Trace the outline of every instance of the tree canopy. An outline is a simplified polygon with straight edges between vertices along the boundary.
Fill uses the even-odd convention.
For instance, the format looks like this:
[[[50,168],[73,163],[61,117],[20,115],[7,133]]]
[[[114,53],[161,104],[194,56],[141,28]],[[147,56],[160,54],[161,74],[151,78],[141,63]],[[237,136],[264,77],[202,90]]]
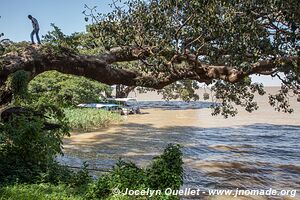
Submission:
[[[41,74],[36,77],[30,82],[28,86],[28,90],[32,97],[37,100],[42,98],[53,104],[57,105],[61,107],[65,107],[76,106],[81,103],[91,103],[98,102],[100,97],[106,94],[110,96],[112,88],[108,86],[100,83],[96,81],[90,80],[83,77],[79,77],[60,73],[55,71],[48,71]]]
[[[7,103],[11,94],[5,85],[8,77],[18,70],[25,70],[31,72],[31,78],[45,71],[54,70],[69,74],[84,76],[110,85],[115,84],[122,84],[128,86],[140,86],[149,88],[170,90],[184,88],[186,92],[193,96],[198,83],[204,83],[212,86],[212,90],[216,91],[215,97],[221,104],[216,104],[214,114],[235,115],[236,111],[234,104],[240,105],[250,112],[258,108],[254,98],[254,93],[264,94],[263,85],[252,82],[250,76],[254,74],[267,75],[279,78],[282,82],[282,88],[278,94],[269,97],[271,105],[286,112],[291,112],[287,100],[289,91],[298,96],[300,89],[300,73],[299,60],[300,17],[298,1],[294,0],[240,1],[192,0],[188,1],[182,0],[130,0],[126,2],[112,1],[113,11],[107,14],[101,14],[97,12],[96,7],[85,6],[85,20],[91,22],[87,29],[87,33],[66,36],[58,30],[46,36],[42,46],[25,46],[12,48],[8,46],[0,57],[0,86],[1,104]]]

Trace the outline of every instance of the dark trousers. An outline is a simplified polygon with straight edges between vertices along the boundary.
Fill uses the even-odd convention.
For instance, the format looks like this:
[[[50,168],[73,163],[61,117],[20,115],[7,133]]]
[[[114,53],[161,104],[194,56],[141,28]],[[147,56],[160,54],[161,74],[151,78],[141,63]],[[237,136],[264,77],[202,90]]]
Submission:
[[[35,41],[34,43],[34,35],[35,33],[36,37],[38,44],[41,44],[40,39],[38,33],[39,33],[39,29],[34,29],[31,33],[30,37],[31,35],[31,41],[34,45]]]

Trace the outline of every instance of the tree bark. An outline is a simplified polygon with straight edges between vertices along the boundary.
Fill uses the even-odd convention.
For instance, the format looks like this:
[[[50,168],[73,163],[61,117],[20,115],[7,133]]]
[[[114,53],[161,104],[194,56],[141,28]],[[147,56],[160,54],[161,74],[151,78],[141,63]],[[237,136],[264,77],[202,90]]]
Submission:
[[[116,98],[127,98],[130,92],[134,90],[136,86],[131,86],[117,85],[116,88]]]
[[[46,71],[52,70],[56,70],[63,73],[84,76],[109,85],[120,84],[133,87],[138,86],[160,89],[170,84],[179,80],[189,79],[201,82],[210,83],[216,79],[222,80],[233,83],[239,82],[246,76],[253,74],[262,74],[271,73],[278,67],[278,63],[290,64],[295,62],[299,65],[299,57],[284,57],[272,60],[261,61],[253,64],[246,72],[231,66],[219,66],[207,65],[199,62],[196,56],[191,54],[174,55],[172,59],[168,64],[170,68],[175,65],[184,62],[189,64],[190,66],[187,70],[164,72],[157,74],[152,74],[139,71],[117,68],[111,64],[116,63],[139,60],[152,54],[156,49],[148,47],[143,48],[137,47],[131,47],[115,48],[98,56],[83,55],[71,52],[68,49],[58,52],[52,46],[38,46],[30,45],[20,52],[13,52],[0,56],[0,105],[7,103],[11,97],[9,91],[5,91],[5,82],[9,75],[19,70],[23,70],[31,72],[31,79],[37,75]]]

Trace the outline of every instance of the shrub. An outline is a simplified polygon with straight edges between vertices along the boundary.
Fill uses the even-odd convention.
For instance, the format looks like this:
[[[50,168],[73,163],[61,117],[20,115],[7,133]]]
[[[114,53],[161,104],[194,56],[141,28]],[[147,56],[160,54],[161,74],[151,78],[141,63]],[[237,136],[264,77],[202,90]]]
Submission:
[[[11,120],[0,125],[0,182],[9,182],[18,180],[19,181],[31,182],[35,181],[38,174],[46,170],[49,165],[54,162],[55,155],[62,153],[62,137],[67,133],[62,131],[61,129],[51,130],[44,130],[45,119],[40,117],[32,116],[14,116]]]
[[[43,173],[40,174],[39,179],[36,183],[48,183],[56,185],[63,184],[69,187],[70,188],[75,188],[74,193],[83,195],[84,194],[85,194],[89,185],[92,181],[92,179],[87,169],[88,166],[85,162],[82,169],[76,172],[72,170],[66,166],[59,165],[59,163],[55,162],[53,164],[48,166],[47,170]]]
[[[6,82],[6,86],[14,95],[14,99],[17,100],[20,98],[26,98],[27,96],[27,86],[29,79],[29,72],[27,72],[23,70],[19,70],[9,76],[7,81]]]
[[[146,175],[144,170],[136,166],[134,163],[130,162],[125,162],[121,160],[119,160],[117,164],[114,166],[113,171],[111,174],[110,179],[114,181],[112,181],[110,186],[113,188],[117,188],[121,190],[121,191],[125,191],[126,187],[134,190],[142,189],[146,187],[145,183],[146,183]]]
[[[111,183],[111,179],[109,175],[106,175],[99,177],[98,181],[90,185],[86,194],[86,198],[89,199],[106,199],[110,196],[111,192],[111,188],[112,188],[110,184]]]
[[[64,166],[60,166],[55,161],[48,165],[46,170],[39,176],[40,179],[35,178],[35,184],[25,184],[15,183],[11,185],[0,185],[0,199],[18,199],[22,200],[37,199],[90,199],[121,200],[142,199],[148,199],[151,197],[143,196],[126,196],[113,194],[113,189],[118,188],[122,193],[127,188],[134,190],[140,190],[155,189],[163,191],[167,188],[177,189],[181,186],[183,174],[182,165],[182,154],[178,145],[168,145],[163,154],[155,158],[150,166],[145,169],[140,168],[135,165],[136,164],[125,162],[120,159],[111,172],[104,175],[100,176],[98,180],[93,182],[87,171],[87,165],[84,165],[83,169],[76,172],[74,172]],[[168,200],[179,199],[179,196],[167,196],[163,194],[160,196],[154,196],[150,199],[157,200]],[[31,169],[26,168],[29,173]],[[18,166],[17,170],[22,169]]]
[[[48,103],[40,101],[33,101],[27,91],[27,86],[29,79],[29,75],[27,71],[19,70],[11,75],[6,82],[6,86],[13,94],[14,100],[13,104],[22,107],[15,107],[15,110],[11,114],[2,115],[3,119],[1,119],[0,124],[0,183],[20,181],[21,182],[34,182],[40,173],[46,171],[48,167],[54,163],[54,159],[56,155],[62,153],[62,139],[64,136],[69,134],[67,125],[65,121],[64,114],[59,108]]]
[[[74,172],[65,166],[63,166],[58,164],[60,163],[54,162],[48,165],[46,170],[40,173],[38,178],[37,183],[50,183],[56,185],[60,183],[63,183],[68,184],[68,183],[72,178],[72,177],[74,174]]]
[[[179,189],[180,187],[183,183],[183,169],[182,152],[180,151],[180,147],[179,145],[175,145],[169,144],[165,150],[164,150],[163,154],[157,157],[155,157],[152,163],[148,169],[146,171],[147,179],[147,183],[150,188],[155,189],[164,189],[166,188]]]
[[[168,145],[163,154],[155,158],[150,166],[145,169],[142,169],[136,166],[135,164],[122,161],[119,161],[113,169],[113,171],[99,178],[98,181],[92,184],[91,185],[86,195],[88,199],[122,199],[122,200],[135,198],[136,199],[149,199],[149,197],[141,196],[132,197],[132,196],[113,195],[112,193],[113,189],[117,188],[123,193],[127,187],[128,188],[134,190],[143,190],[152,189],[164,191],[166,188],[179,189],[183,182],[182,154],[179,145]],[[168,196],[162,195],[160,196],[155,196],[151,199],[180,199],[176,196]]]
[[[88,165],[84,162],[83,167],[84,168],[74,173],[68,181],[69,186],[72,187],[76,187],[78,188],[83,187],[86,189],[88,188],[85,188],[92,180],[91,176],[90,176],[88,171],[87,169]]]

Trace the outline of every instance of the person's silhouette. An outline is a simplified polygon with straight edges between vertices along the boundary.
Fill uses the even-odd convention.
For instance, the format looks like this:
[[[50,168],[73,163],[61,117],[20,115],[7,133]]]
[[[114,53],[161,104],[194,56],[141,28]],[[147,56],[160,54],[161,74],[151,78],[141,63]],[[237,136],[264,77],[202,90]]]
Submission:
[[[38,44],[41,44],[40,39],[38,34],[39,32],[39,26],[38,22],[35,18],[30,15],[28,15],[28,18],[31,20],[33,28],[33,32],[32,30],[30,37],[31,35],[31,40],[32,44],[35,44],[34,39],[34,35],[35,33],[36,37]]]

